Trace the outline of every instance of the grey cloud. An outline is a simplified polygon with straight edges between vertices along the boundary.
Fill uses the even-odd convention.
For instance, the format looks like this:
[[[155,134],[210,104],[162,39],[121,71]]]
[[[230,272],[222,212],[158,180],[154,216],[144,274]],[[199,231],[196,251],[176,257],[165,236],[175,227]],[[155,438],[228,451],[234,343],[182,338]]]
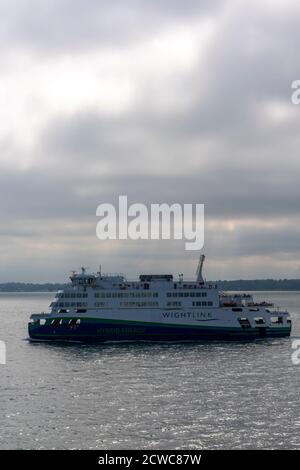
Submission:
[[[269,133],[267,122],[259,128],[259,112],[267,103],[274,101],[285,104],[290,104],[291,82],[299,76],[300,70],[296,60],[298,52],[299,33],[298,28],[300,17],[299,9],[275,9],[271,10],[253,5],[246,9],[244,2],[239,2],[233,15],[228,15],[225,21],[221,21],[216,35],[209,45],[204,60],[186,82],[186,87],[193,91],[194,102],[187,110],[171,119],[164,120],[157,116],[153,116],[152,124],[163,131],[181,135],[185,132],[191,136],[196,134],[217,137],[221,134],[228,138],[239,138],[240,133]]]
[[[295,220],[285,221],[284,224],[278,222],[278,225],[266,227],[260,225],[256,226],[256,221],[254,220],[252,225],[247,226],[237,227],[233,232],[224,232],[221,228],[215,235],[209,231],[209,236],[206,246],[206,250],[213,256],[220,256],[226,253],[226,257],[243,257],[260,256],[264,257],[269,256],[273,256],[275,261],[278,256],[289,256],[293,261],[298,256],[299,248],[299,239],[300,235],[299,222],[300,218]]]
[[[282,141],[282,132],[272,130],[265,123],[266,137],[257,129],[258,142],[253,141],[255,137],[256,121],[249,130],[249,139],[245,128],[243,135],[244,139],[236,143],[225,136],[216,134],[215,142],[211,149],[205,151],[205,135],[203,142],[200,137],[191,154],[184,129],[173,134],[169,133],[164,134],[152,127],[150,123],[140,122],[138,118],[109,119],[92,112],[70,118],[54,119],[41,138],[44,153],[49,155],[49,159],[56,159],[63,172],[65,183],[60,183],[69,190],[68,178],[73,189],[89,187],[89,195],[81,199],[84,204],[94,204],[104,198],[110,200],[123,193],[141,202],[161,201],[172,202],[177,201],[206,203],[210,215],[219,217],[254,216],[294,214],[298,212],[300,191],[298,181],[300,162],[294,158],[299,142],[295,139],[298,123],[294,123],[290,129],[284,127],[285,137]],[[158,173],[159,163],[155,164],[157,151],[168,159],[169,165]],[[120,135],[130,135],[134,128],[137,137],[128,143],[123,141]],[[291,155],[285,155],[289,146],[289,134],[292,138]],[[109,168],[108,173],[102,171],[102,165]]]
[[[176,261],[170,262],[171,268],[180,269],[180,262],[191,274],[196,254],[183,252],[182,244],[152,243],[128,243],[111,247],[95,240],[96,206],[103,202],[117,203],[118,195],[127,194],[130,202],[206,203],[206,220],[221,224],[225,220],[273,220],[274,228],[238,226],[234,232],[215,233],[211,228],[207,231],[205,249],[213,259],[234,258],[235,268],[228,265],[227,274],[237,276],[242,267],[241,257],[269,256],[271,260],[267,268],[257,264],[257,275],[273,267],[275,275],[280,275],[272,262],[272,257],[285,256],[290,260],[300,258],[297,222],[299,215],[300,185],[299,137],[300,111],[290,103],[291,81],[299,77],[297,60],[299,12],[287,8],[266,10],[263,6],[250,6],[246,13],[232,1],[230,7],[220,23],[216,36],[208,45],[204,59],[186,74],[177,76],[186,106],[170,113],[163,113],[159,107],[151,106],[154,99],[158,103],[174,84],[171,77],[167,84],[153,86],[146,79],[134,108],[116,117],[101,115],[98,109],[86,109],[72,115],[54,115],[39,136],[34,149],[37,163],[28,170],[2,170],[0,174],[1,197],[0,210],[3,225],[0,235],[9,251],[9,238],[26,243],[46,236],[48,227],[49,255],[46,247],[35,267],[37,274],[48,257],[52,259],[51,274],[80,262],[92,263],[99,253],[115,269],[124,269],[129,263],[131,272],[142,263],[160,267],[176,255]],[[90,1],[88,7],[81,2],[33,2],[27,2],[28,10],[21,10],[2,37],[29,50],[33,47],[46,54],[59,54],[63,50],[96,47],[106,44],[122,47],[141,39],[174,21],[191,21],[198,15],[220,15],[220,3],[167,1],[157,2],[126,2],[126,13],[123,6]],[[288,116],[278,123],[265,115],[265,106],[273,102],[286,106]],[[21,150],[16,142],[3,142],[2,152],[9,158]],[[283,218],[288,219],[284,230],[280,222]],[[287,265],[288,274],[293,275],[292,269]],[[217,273],[210,272],[211,277],[218,277]]]
[[[173,177],[147,175],[101,176],[101,174],[85,176],[63,173],[59,175],[44,175],[40,172],[17,175],[2,174],[1,185],[3,197],[0,206],[3,224],[8,220],[24,220],[25,225],[32,217],[40,221],[42,231],[46,220],[56,220],[60,223],[69,222],[77,223],[80,232],[80,222],[96,223],[95,211],[99,203],[107,202],[117,205],[119,195],[124,194],[128,195],[128,203],[141,202],[146,204],[166,202],[170,204],[175,202],[186,203],[204,203],[206,207],[206,217],[208,221],[212,219],[225,220],[255,218],[263,220],[270,218],[274,220],[284,217],[299,217],[299,189],[297,173],[292,178],[287,174],[285,179],[279,173],[277,182],[275,178],[268,181],[263,175],[259,178],[254,171],[245,173],[242,177],[239,171],[234,172],[223,167],[217,172],[212,168],[210,173],[199,170],[199,174]]]
[[[41,51],[46,50],[58,53],[68,50],[72,51],[105,46],[116,46],[121,47],[126,44],[138,41],[157,32],[163,25],[171,22],[191,19],[195,15],[210,15],[223,9],[226,2],[219,0],[212,1],[206,0],[187,0],[183,2],[179,0],[157,0],[153,1],[129,0],[114,2],[108,2],[104,0],[51,0],[28,0],[22,2],[15,0],[1,2],[0,12],[2,17],[6,19],[0,37],[3,42],[7,41],[20,47],[28,47],[34,50]]]

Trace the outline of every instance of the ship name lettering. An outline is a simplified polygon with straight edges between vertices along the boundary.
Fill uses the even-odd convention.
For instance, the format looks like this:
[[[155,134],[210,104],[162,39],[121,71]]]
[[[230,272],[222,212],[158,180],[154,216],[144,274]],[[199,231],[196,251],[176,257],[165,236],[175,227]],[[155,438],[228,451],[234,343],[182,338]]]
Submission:
[[[165,311],[167,312],[162,312],[162,316],[165,318],[176,318],[176,319],[180,318],[184,318],[201,319],[206,319],[211,318],[212,315],[211,312],[175,312]]]

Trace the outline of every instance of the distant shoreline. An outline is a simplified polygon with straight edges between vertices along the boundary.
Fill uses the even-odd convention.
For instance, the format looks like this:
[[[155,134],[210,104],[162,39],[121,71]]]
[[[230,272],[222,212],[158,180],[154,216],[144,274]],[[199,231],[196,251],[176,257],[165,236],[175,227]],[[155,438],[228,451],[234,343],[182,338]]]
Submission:
[[[300,279],[281,279],[277,280],[273,279],[264,279],[262,280],[251,280],[211,281],[218,284],[220,290],[231,291],[300,291]],[[35,283],[9,282],[7,283],[0,283],[0,293],[18,292],[22,293],[31,292],[55,292],[64,289],[67,284],[53,283],[45,283],[41,284]]]

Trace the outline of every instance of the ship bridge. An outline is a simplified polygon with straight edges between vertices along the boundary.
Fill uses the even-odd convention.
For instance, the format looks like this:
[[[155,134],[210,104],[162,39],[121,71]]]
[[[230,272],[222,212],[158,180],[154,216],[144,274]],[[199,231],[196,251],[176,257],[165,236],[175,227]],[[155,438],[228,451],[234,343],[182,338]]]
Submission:
[[[94,285],[96,281],[96,277],[94,274],[90,274],[86,273],[86,268],[82,267],[80,273],[75,272],[77,271],[72,271],[71,276],[70,274],[70,279],[73,285],[80,285],[87,286]]]

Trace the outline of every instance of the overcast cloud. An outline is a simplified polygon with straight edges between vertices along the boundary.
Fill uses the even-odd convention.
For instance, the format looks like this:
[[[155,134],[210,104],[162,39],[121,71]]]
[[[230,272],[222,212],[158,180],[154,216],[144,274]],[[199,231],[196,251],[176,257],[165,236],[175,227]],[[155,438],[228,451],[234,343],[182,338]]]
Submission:
[[[116,203],[120,194],[127,194],[129,203],[142,202],[148,204],[160,202],[205,203],[206,224],[204,252],[208,255],[206,273],[207,278],[300,277],[300,180],[300,107],[291,103],[291,81],[300,78],[300,67],[298,58],[300,9],[297,1],[289,0],[258,1],[128,0],[109,2],[97,0],[0,0],[1,27],[0,32],[0,257],[1,261],[0,282],[12,280],[35,281],[62,281],[69,270],[84,264],[95,270],[101,262],[104,271],[122,271],[133,277],[143,271],[183,272],[189,277],[193,276],[198,253],[184,251],[184,242],[148,241],[99,241],[96,237],[96,207],[103,202]]]

